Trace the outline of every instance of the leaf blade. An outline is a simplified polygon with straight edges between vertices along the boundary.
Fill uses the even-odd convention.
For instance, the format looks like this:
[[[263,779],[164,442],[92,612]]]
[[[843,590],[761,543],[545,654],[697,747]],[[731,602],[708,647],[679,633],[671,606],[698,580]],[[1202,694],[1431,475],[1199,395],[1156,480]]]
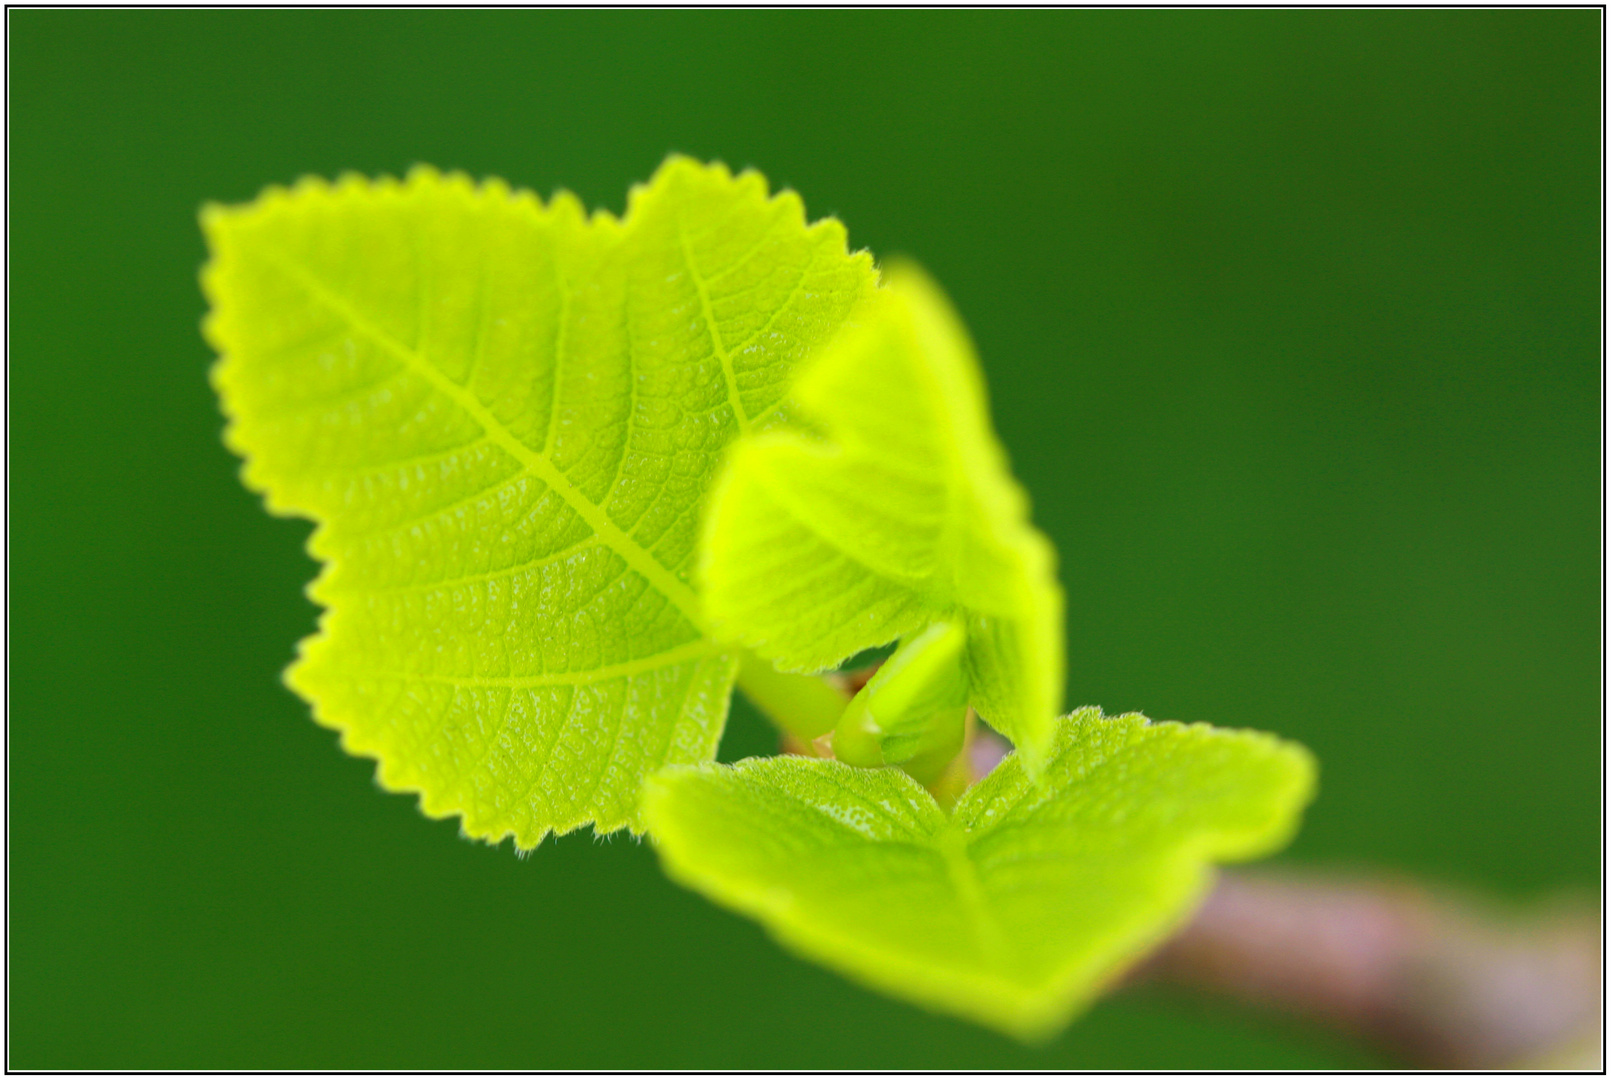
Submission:
[[[837,221],[806,225],[798,197],[769,195],[764,179],[674,157],[630,196],[626,217],[589,216],[566,194],[547,204],[503,186],[418,169],[405,181],[307,181],[242,208],[208,208],[202,220],[214,256],[203,278],[213,308],[205,331],[221,356],[213,377],[229,418],[225,441],[244,458],[243,479],[276,512],[314,518],[310,552],[326,564],[309,594],[328,609],[286,678],[352,751],[377,757],[383,786],[419,792],[427,814],[462,814],[468,835],[532,846],[551,830],[641,828],[635,797],[643,777],[666,763],[710,760],[723,728],[736,660],[708,641],[691,579],[698,507],[722,449],[742,428],[764,426],[798,359],[875,288],[870,259],[848,255]],[[713,285],[671,265],[675,257],[720,276]],[[672,222],[685,232],[671,251]]]
[[[1063,719],[1043,778],[1034,783],[1015,755],[966,793],[948,819],[919,784],[895,769],[867,770],[814,759],[771,759],[666,771],[651,781],[646,796],[651,832],[667,872],[681,883],[758,920],[790,948],[873,988],[1034,1041],[1056,1032],[1117,972],[1184,920],[1209,880],[1208,863],[1257,857],[1285,843],[1312,791],[1314,766],[1306,750],[1258,733],[1148,723],[1138,716],[1103,718],[1098,710],[1083,710]],[[908,824],[904,830],[852,827],[875,813]]]

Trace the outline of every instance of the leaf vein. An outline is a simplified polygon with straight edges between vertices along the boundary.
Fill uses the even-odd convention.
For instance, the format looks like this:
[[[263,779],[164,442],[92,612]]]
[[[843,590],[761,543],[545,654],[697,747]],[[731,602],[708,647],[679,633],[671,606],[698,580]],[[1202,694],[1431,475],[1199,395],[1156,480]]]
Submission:
[[[682,220],[679,215],[676,224],[680,252],[696,289],[701,305],[702,315],[714,352],[722,365],[728,401],[741,434],[747,434],[751,426],[740,399],[731,357],[723,345],[714,314],[707,285],[695,264]]]
[[[480,425],[487,437],[518,459],[576,510],[602,541],[621,554],[631,568],[664,594],[696,628],[701,626],[697,598],[692,590],[611,520],[601,507],[589,501],[547,457],[534,451],[510,432],[496,416],[466,388],[460,386],[416,351],[403,344],[368,319],[319,278],[280,252],[272,256],[278,265],[314,297],[348,321],[354,328],[401,359]]]
[[[468,584],[490,582],[513,577],[567,557],[597,542],[597,537],[591,536],[558,550],[526,561],[492,571],[462,575],[433,581],[403,585],[374,587],[366,586],[338,592],[330,595],[341,595],[345,592],[366,597],[379,597],[396,596],[450,589]]]
[[[799,278],[784,301],[777,307],[760,328],[749,335],[730,351],[735,354],[741,353],[766,333],[800,296],[810,276],[815,259],[814,250],[800,273]]]
[[[721,655],[724,650],[714,643],[701,639],[649,656],[579,672],[561,672],[529,676],[453,676],[379,670],[365,670],[354,673],[373,678],[446,685],[458,688],[581,686],[642,674],[677,664]]]

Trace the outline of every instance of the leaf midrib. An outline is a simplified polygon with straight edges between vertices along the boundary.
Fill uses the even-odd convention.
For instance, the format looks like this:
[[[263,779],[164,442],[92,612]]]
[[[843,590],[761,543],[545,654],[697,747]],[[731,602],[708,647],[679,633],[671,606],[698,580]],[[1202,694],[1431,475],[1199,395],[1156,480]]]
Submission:
[[[404,345],[371,321],[321,279],[282,251],[269,251],[269,259],[314,297],[355,329],[388,351],[476,421],[490,438],[563,499],[593,529],[594,533],[660,592],[705,636],[695,593],[610,519],[604,509],[588,500],[546,456],[533,451],[509,431],[467,388],[459,386],[412,348]]]

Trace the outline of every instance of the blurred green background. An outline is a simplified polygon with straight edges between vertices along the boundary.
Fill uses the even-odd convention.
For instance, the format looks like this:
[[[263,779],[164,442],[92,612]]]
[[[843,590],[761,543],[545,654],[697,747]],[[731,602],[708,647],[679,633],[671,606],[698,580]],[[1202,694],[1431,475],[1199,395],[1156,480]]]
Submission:
[[[542,12],[10,11],[11,297],[10,1065],[14,1068],[857,1068],[1352,1067],[1384,1064],[1369,1051],[1285,1020],[1154,990],[1121,994],[1040,1050],[875,997],[780,952],[759,929],[663,881],[648,845],[574,834],[525,858],[469,842],[371,784],[372,763],[345,757],[277,679],[312,624],[305,523],[270,519],[237,482],[206,375],[196,209],[308,173],[392,172],[426,161],[618,210],[669,150],[755,167],[846,222],[854,245],[917,256],[946,284],[981,345],[998,427],[1060,553],[1069,599],[1070,703],[1271,730],[1308,743],[1323,761],[1323,788],[1289,863],[1391,870],[1521,901],[1568,888],[1595,895],[1600,871],[1600,11]],[[768,751],[760,720],[740,709],[723,754]]]

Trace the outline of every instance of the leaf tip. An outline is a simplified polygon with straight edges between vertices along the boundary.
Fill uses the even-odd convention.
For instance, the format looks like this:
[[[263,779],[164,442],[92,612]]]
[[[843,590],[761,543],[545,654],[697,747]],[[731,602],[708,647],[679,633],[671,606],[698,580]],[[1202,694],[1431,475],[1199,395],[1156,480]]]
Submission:
[[[226,220],[231,212],[231,208],[221,202],[210,200],[200,206],[197,213],[197,219],[204,236],[210,237],[223,227]]]
[[[688,155],[674,151],[666,157],[647,180],[633,184],[628,193],[625,218],[631,219],[637,206],[658,191],[679,186],[705,174],[714,174],[723,179],[730,179],[730,173],[725,165],[719,162],[708,165]]]
[[[561,188],[551,196],[548,205],[549,212],[573,222],[580,223],[588,220],[589,214],[582,200],[570,190]],[[517,198],[526,197],[535,206],[540,205],[536,197],[529,192],[522,191]],[[613,215],[605,215],[613,221]]]
[[[441,186],[445,180],[446,186],[468,189],[473,187],[467,176],[460,172],[449,173],[446,177],[432,164],[423,162],[416,162],[405,172],[404,187],[410,189]]]

